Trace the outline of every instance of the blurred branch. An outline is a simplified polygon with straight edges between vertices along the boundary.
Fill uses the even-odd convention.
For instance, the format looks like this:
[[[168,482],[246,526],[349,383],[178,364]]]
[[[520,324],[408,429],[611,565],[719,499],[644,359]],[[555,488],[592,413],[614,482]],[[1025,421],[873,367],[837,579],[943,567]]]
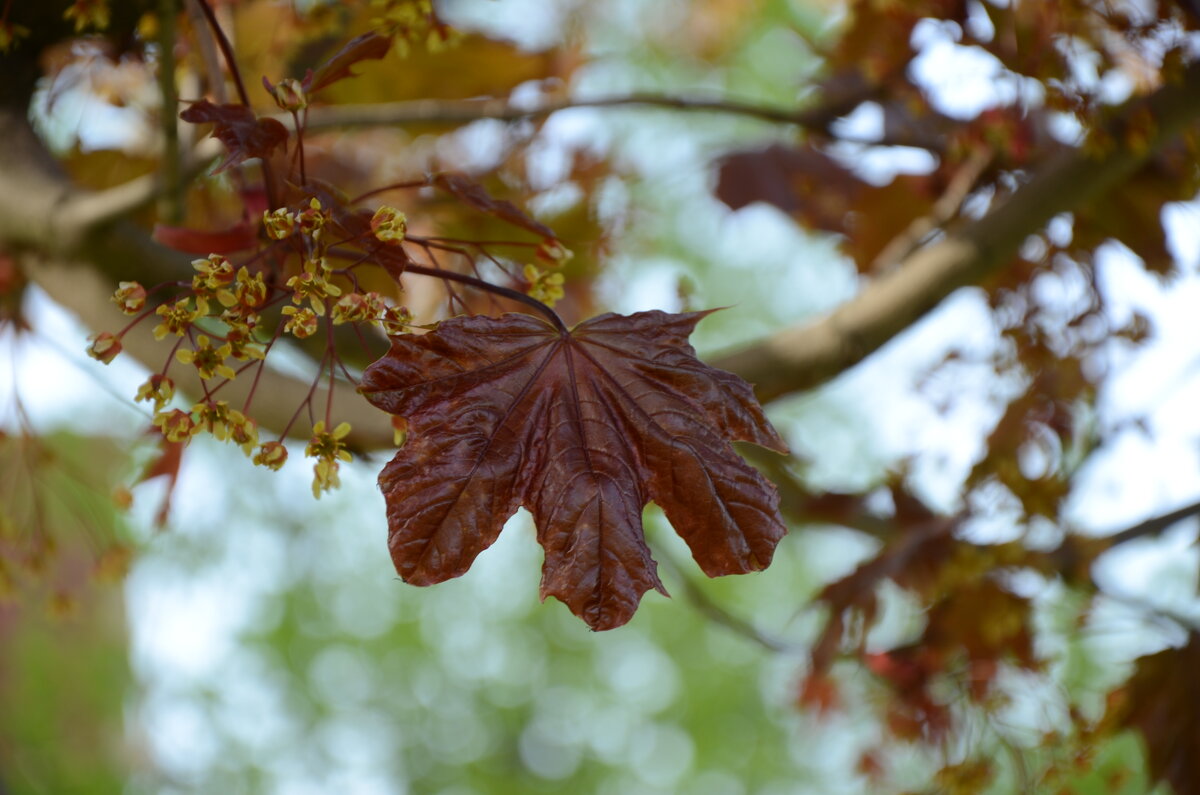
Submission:
[[[1135,539],[1159,534],[1172,526],[1185,519],[1200,515],[1200,500],[1191,504],[1165,514],[1145,520],[1133,526],[1105,538],[1111,548]]]
[[[181,171],[180,148],[176,110],[178,103],[175,54],[177,11],[176,0],[158,0],[158,11],[157,16],[159,27],[157,38],[159,46],[158,82],[161,100],[160,125],[163,138],[162,175],[162,192],[160,198],[160,215],[168,224],[177,225],[181,223],[183,216],[183,191],[184,183]]]
[[[967,160],[953,176],[945,191],[934,203],[928,215],[914,219],[904,231],[888,242],[868,267],[868,272],[877,273],[901,261],[919,247],[922,240],[952,220],[959,212],[964,202],[994,158],[992,151],[983,148],[973,151]]]
[[[799,111],[785,108],[774,108],[733,100],[691,98],[652,94],[632,94],[624,96],[589,99],[566,99],[547,102],[531,107],[518,106],[503,98],[453,100],[433,99],[371,104],[320,106],[310,107],[305,128],[310,131],[351,127],[386,126],[416,123],[462,123],[484,119],[515,121],[545,117],[559,111],[577,108],[596,108],[642,106],[665,108],[681,111],[713,112],[745,116],[770,122],[793,124],[808,128],[817,127],[822,129],[841,114],[831,114],[831,108],[819,107]],[[279,115],[277,119],[286,124],[291,123],[291,115]]]
[[[945,237],[908,255],[870,283],[858,295],[817,321],[787,328],[741,350],[716,357],[712,364],[737,374],[756,385],[756,392],[763,402],[821,385],[854,366],[928,313],[957,288],[978,283],[1010,262],[1027,236],[1037,233],[1053,216],[1085,206],[1097,200],[1130,176],[1144,161],[1200,119],[1200,62],[1183,71],[1181,79],[1124,106],[1105,131],[1114,143],[1100,155],[1086,148],[1066,150],[1053,157],[1002,204]]]
[[[836,525],[858,531],[881,540],[886,540],[897,534],[894,518],[879,515],[869,510],[863,494],[836,492],[814,492],[791,470],[798,462],[794,456],[782,456],[752,445],[738,443],[738,452],[765,475],[776,486],[780,496],[780,510],[787,519],[797,524],[825,524]]]
[[[658,553],[659,563],[671,573],[682,586],[685,598],[697,611],[711,621],[772,652],[801,651],[805,649],[793,646],[782,640],[764,633],[749,622],[731,613],[708,596],[703,589],[684,573],[682,565],[669,553],[660,549]]]
[[[184,0],[185,7],[204,66],[208,79],[208,86],[217,104],[226,104],[228,100],[228,93],[214,39],[210,34],[204,14],[197,0]]]

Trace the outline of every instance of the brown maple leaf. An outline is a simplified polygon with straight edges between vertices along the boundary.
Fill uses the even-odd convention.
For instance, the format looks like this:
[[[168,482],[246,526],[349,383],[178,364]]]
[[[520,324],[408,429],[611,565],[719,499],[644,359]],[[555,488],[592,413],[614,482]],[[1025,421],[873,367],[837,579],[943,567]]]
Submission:
[[[557,597],[596,631],[627,623],[647,589],[665,592],[644,537],[641,512],[649,500],[657,502],[709,577],[765,569],[783,533],[776,489],[733,450],[731,440],[749,441],[783,453],[787,448],[765,418],[747,382],[699,362],[686,339],[706,312],[675,314],[653,311],[627,316],[604,314],[565,332],[529,315],[459,317],[442,322],[431,334],[393,336],[391,351],[365,371],[361,391],[375,406],[408,419],[408,440],[378,478],[387,502],[389,545],[396,568],[406,582],[426,586],[463,574],[481,551],[494,542],[507,519],[522,505],[531,511],[545,555],[540,595]]]

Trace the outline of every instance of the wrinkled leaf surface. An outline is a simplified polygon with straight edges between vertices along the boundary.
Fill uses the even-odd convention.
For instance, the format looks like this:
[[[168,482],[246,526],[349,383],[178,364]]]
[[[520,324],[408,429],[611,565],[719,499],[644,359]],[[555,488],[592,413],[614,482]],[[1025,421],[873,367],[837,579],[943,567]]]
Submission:
[[[396,568],[406,582],[425,586],[462,575],[520,505],[531,511],[545,556],[540,593],[557,597],[594,629],[610,629],[628,622],[647,589],[664,590],[643,534],[642,509],[651,499],[659,505],[709,577],[765,569],[785,529],[779,515],[777,490],[731,448],[731,440],[746,440],[783,453],[787,448],[766,420],[747,383],[697,360],[687,338],[704,313],[672,314],[655,311],[626,316],[607,314],[588,320],[565,335],[536,317],[517,314],[453,318],[427,334],[394,336],[390,352],[366,370],[361,391],[375,406],[408,419],[408,440],[378,479],[387,501],[390,547]]]

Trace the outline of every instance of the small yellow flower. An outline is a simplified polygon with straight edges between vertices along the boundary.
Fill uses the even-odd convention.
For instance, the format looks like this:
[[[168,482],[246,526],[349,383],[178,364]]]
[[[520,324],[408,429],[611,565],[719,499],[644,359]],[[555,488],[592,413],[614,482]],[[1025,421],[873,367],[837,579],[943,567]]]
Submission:
[[[217,439],[223,441],[227,438],[227,423],[229,408],[226,401],[210,401],[195,404],[192,408],[192,415],[195,419],[197,432],[209,432]]]
[[[27,38],[30,34],[30,30],[24,26],[6,22],[0,22],[0,54],[7,54],[18,43],[20,39]]]
[[[240,308],[240,312],[248,322],[252,312],[262,306],[267,300],[268,290],[261,272],[251,275],[246,267],[241,267],[237,274],[234,295],[236,305]],[[229,307],[234,304],[224,304]]]
[[[97,30],[106,30],[110,21],[110,11],[106,0],[76,0],[63,14],[64,19],[74,21],[76,35],[89,27],[93,27]]]
[[[307,298],[314,311],[319,315],[325,315],[325,308],[324,299],[328,297],[336,297],[341,295],[341,290],[335,285],[327,281],[324,275],[320,275],[307,270],[288,279],[287,286],[293,290],[292,303],[299,305]]]
[[[256,423],[237,410],[230,410],[229,415],[229,438],[232,442],[240,447],[246,456],[251,456],[254,448],[258,442],[258,433]]]
[[[410,311],[405,307],[388,306],[385,311],[381,320],[385,333],[389,335],[397,335],[407,333],[412,325],[414,319]]]
[[[264,87],[271,95],[280,109],[293,113],[308,107],[308,100],[302,84],[293,78],[284,78],[278,84],[272,85],[264,75],[263,80]]]
[[[88,355],[106,364],[110,363],[122,350],[120,338],[109,332],[102,332],[89,337],[91,344],[87,350]]]
[[[282,314],[290,316],[285,324],[284,331],[291,333],[299,339],[310,337],[318,331],[319,318],[308,308],[288,307],[282,308]]]
[[[226,343],[231,349],[230,355],[235,359],[244,361],[251,359],[262,360],[266,357],[263,345],[254,340],[250,325],[243,322],[238,322],[237,318],[230,317],[229,322],[230,328],[226,335]]]
[[[273,211],[264,211],[263,218],[263,224],[269,238],[276,240],[282,240],[291,236],[294,232],[295,216],[285,208],[279,208]]]
[[[236,276],[233,264],[222,255],[214,254],[207,258],[194,260],[191,265],[198,271],[192,282],[193,292],[207,298],[215,298],[224,306],[232,306],[236,301],[235,295],[229,288],[234,283]]]
[[[286,448],[280,441],[273,441],[262,444],[254,455],[252,460],[255,465],[265,466],[273,470],[279,470],[287,460],[288,453]]]
[[[337,461],[321,459],[314,466],[314,477],[312,485],[313,497],[319,499],[323,491],[328,491],[340,487],[339,470],[340,466]]]
[[[185,442],[199,431],[190,414],[179,409],[175,409],[168,412],[161,411],[156,414],[152,423],[157,426],[165,437],[172,442]]]
[[[160,340],[172,333],[178,336],[183,336],[194,320],[207,313],[207,304],[203,298],[197,298],[195,307],[190,298],[183,298],[173,304],[162,304],[156,309],[156,313],[164,319],[154,328],[153,333],[156,339]]]
[[[388,244],[398,244],[406,238],[407,223],[405,214],[397,209],[386,205],[380,207],[375,213],[371,221],[371,229],[376,239]]]
[[[236,372],[223,362],[231,353],[231,347],[228,343],[217,348],[213,348],[210,340],[206,335],[200,334],[197,339],[195,350],[180,349],[176,353],[176,357],[181,363],[194,365],[199,372],[201,378],[206,380],[218,375],[230,380],[236,378]]]
[[[309,207],[296,214],[297,222],[301,232],[316,241],[320,239],[321,231],[326,223],[331,217],[329,211],[323,209],[321,203],[314,197],[310,199]]]
[[[117,290],[112,297],[112,301],[118,305],[125,314],[135,314],[144,307],[147,295],[145,288],[136,281],[120,281]]]
[[[568,249],[559,241],[553,238],[544,238],[534,254],[537,260],[551,267],[560,266],[575,256],[572,251]]]
[[[140,402],[144,401],[148,402],[153,401],[155,411],[159,412],[172,399],[175,389],[173,381],[168,377],[158,374],[154,374],[144,383],[138,389],[136,400]]]

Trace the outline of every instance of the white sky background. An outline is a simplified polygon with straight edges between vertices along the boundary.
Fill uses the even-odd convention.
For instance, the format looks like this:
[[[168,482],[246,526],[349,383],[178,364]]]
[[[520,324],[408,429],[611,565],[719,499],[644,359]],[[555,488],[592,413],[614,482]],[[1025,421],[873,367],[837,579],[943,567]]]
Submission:
[[[1067,515],[1079,529],[1108,532],[1200,498],[1200,244],[1200,202],[1172,205],[1163,216],[1182,273],[1167,284],[1149,274],[1118,244],[1104,247],[1097,265],[1110,310],[1118,320],[1137,310],[1153,319],[1155,337],[1139,348],[1124,351],[1099,400],[1100,425],[1113,429],[1132,417],[1145,417],[1148,435],[1131,428],[1116,434],[1108,448],[1095,455]],[[841,443],[830,446],[828,435],[813,437],[813,423],[788,429],[788,406],[775,411],[797,447],[814,455],[814,477],[831,485],[859,486],[875,481],[884,466],[916,455],[915,485],[936,505],[952,510],[964,475],[983,452],[982,437],[1003,407],[980,398],[991,376],[989,367],[959,369],[948,390],[966,395],[941,413],[911,387],[915,374],[939,360],[951,345],[986,352],[999,338],[979,291],[960,290],[921,322],[815,397],[803,397],[836,422]],[[255,616],[248,611],[254,595],[283,573],[271,570],[269,561],[279,557],[268,537],[250,533],[238,560],[263,561],[267,570],[222,568],[212,577],[183,583],[156,574],[154,566],[139,567],[127,586],[136,664],[155,683],[143,717],[154,727],[154,750],[165,763],[181,769],[207,761],[202,728],[183,701],[171,698],[172,684],[229,672],[238,660],[235,637]],[[125,356],[105,368],[84,355],[86,331],[31,289],[27,308],[37,333],[14,350],[11,339],[0,337],[0,360],[11,358],[12,367],[0,368],[0,394],[11,394],[14,372],[20,395],[36,427],[113,431],[133,438],[150,419],[130,399],[145,374]],[[1130,544],[1104,560],[1097,574],[1107,587],[1195,614],[1196,531],[1190,522],[1161,538]],[[947,112],[970,117],[981,107],[1021,96],[1022,84],[1001,76],[1000,65],[985,52],[958,47],[946,30],[929,27],[917,32],[926,49],[912,67]],[[711,224],[732,252],[741,249],[766,257],[761,241],[775,241],[780,277],[801,285],[813,275],[804,259],[817,249],[798,245],[794,256],[785,252],[799,238],[793,222],[773,209],[756,206],[731,214],[706,199],[696,207],[698,225]],[[612,295],[615,311],[677,308],[676,262],[654,267],[632,262],[621,268],[624,289]],[[176,514],[210,511],[215,489],[235,487],[225,471],[205,455],[205,445],[192,446],[177,493]],[[367,470],[347,474],[347,498],[363,503],[360,539],[377,546],[384,564],[382,506]],[[892,149],[856,159],[861,168],[883,181],[895,172],[928,169],[927,153]],[[610,137],[602,111],[567,113],[559,123],[565,138]],[[290,501],[308,503],[309,467],[296,452],[286,471],[272,476]],[[530,37],[555,36],[529,24],[545,4],[505,0],[476,8],[526,9],[521,29]],[[499,569],[529,551],[503,540],[476,568]],[[111,139],[119,122],[90,119],[79,131],[86,140]],[[362,792],[391,791],[369,778],[369,748],[353,788]],[[876,121],[867,107],[850,121],[857,134],[869,136]],[[820,271],[840,285],[824,296],[850,293],[852,276]],[[678,149],[660,154],[686,165],[704,154]],[[155,496],[139,495],[138,511],[149,513]],[[806,305],[792,310],[797,319],[824,307]],[[736,326],[740,310],[737,306],[727,311]],[[860,457],[863,450],[876,450],[873,460]]]

